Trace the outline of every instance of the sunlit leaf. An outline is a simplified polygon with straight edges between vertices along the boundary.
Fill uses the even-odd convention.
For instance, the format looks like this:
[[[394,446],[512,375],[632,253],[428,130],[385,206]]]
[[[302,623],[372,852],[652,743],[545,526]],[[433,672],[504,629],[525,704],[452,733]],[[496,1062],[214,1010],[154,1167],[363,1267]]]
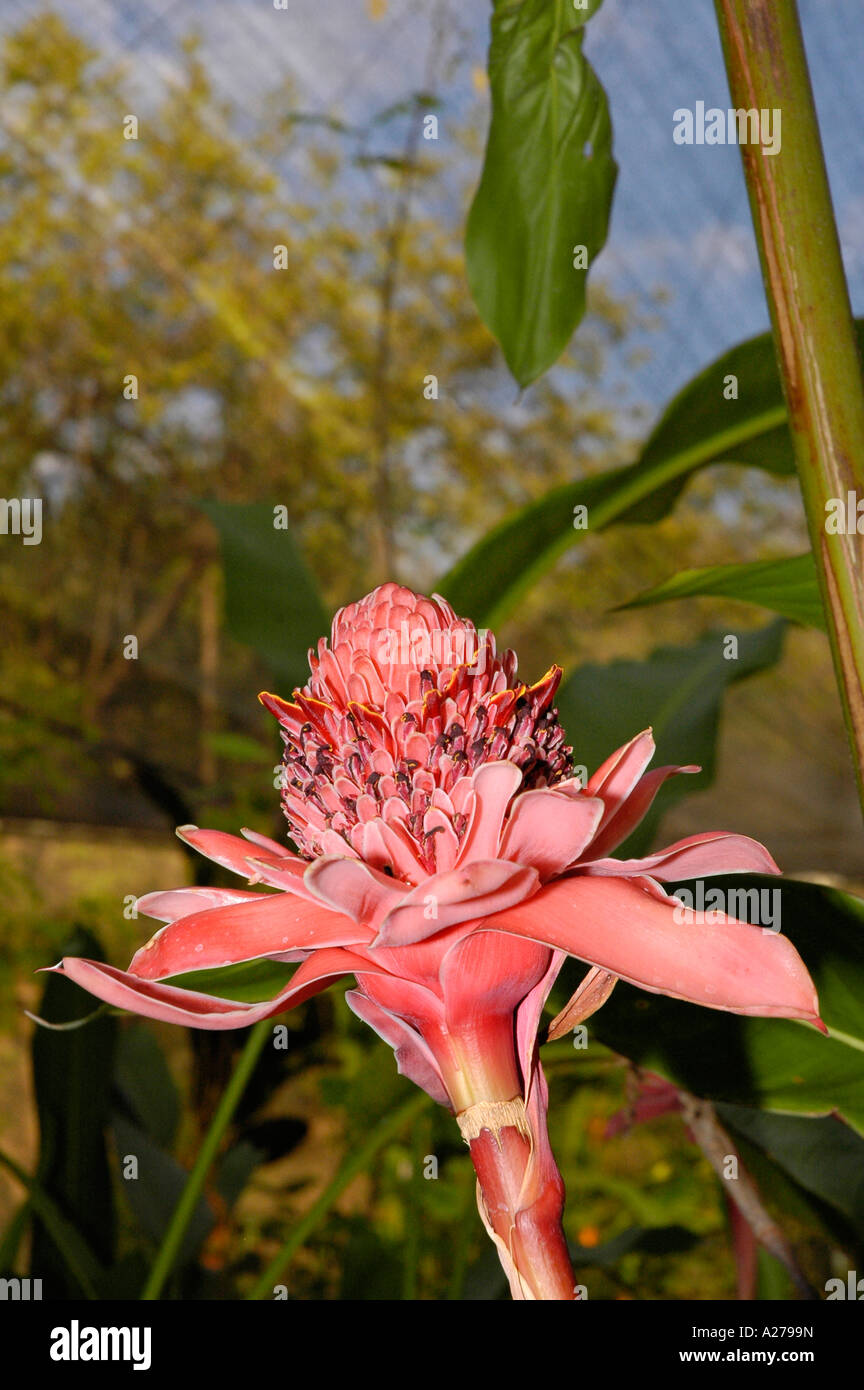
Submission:
[[[804,625],[825,629],[825,618],[812,554],[808,552],[799,556],[741,564],[723,565],[682,571],[641,593],[620,608],[629,609],[695,596],[727,597],[758,605]]]
[[[466,252],[469,285],[482,317],[501,345],[510,370],[522,387],[530,384],[557,360],[584,313],[588,270],[605,242],[617,168],[612,157],[612,129],[605,92],[582,51],[584,25],[601,1],[594,0],[584,9],[576,9],[566,0],[494,0],[489,58],[492,113],[483,170],[467,223]]]
[[[689,476],[701,468],[721,462],[754,466],[779,475],[794,473],[794,456],[771,336],[767,333],[729,350],[692,380],[669,404],[648,439],[636,463],[601,475],[558,486],[510,515],[488,532],[439,580],[435,588],[478,624],[494,625],[509,614],[526,591],[572,545],[615,522],[644,525],[661,519],[673,508]],[[586,507],[587,527],[574,527],[574,507]],[[738,398],[726,399],[723,386],[731,377],[737,381]],[[859,343],[864,349],[864,321],[856,321]]]

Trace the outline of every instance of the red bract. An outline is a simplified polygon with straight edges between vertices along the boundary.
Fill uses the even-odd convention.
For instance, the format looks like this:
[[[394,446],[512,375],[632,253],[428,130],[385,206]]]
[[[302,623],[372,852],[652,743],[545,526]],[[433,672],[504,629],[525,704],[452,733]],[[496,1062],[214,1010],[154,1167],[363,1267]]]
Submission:
[[[563,1188],[546,1136],[547,1089],[536,1053],[542,1006],[567,953],[594,967],[556,1023],[558,1033],[600,1007],[619,977],[651,991],[734,1012],[819,1020],[813,983],[792,944],[781,936],[715,913],[705,922],[664,892],[661,882],[728,871],[780,872],[765,848],[745,836],[698,834],[639,860],[609,857],[640,821],[666,777],[694,768],[665,767],[646,773],[655,746],[648,730],[611,755],[584,786],[571,773],[572,760],[553,703],[561,672],[557,666],[532,687],[516,680],[516,658],[456,616],[446,602],[388,583],[335,616],[331,638],[310,655],[312,678],[292,701],[261,695],[281,723],[285,745],[282,804],[299,856],[259,834],[180,829],[181,838],[220,864],[270,891],[185,888],[149,894],[137,906],[166,924],[136,954],[128,971],[71,957],[55,967],[102,999],[158,1019],[213,1029],[239,1028],[299,1004],[339,976],[355,976],[347,1002],[394,1049],[400,1070],[456,1114],[478,1172],[480,1211],[518,1298],[573,1298],[574,1284],[561,1227]],[[269,1002],[248,1005],[161,983],[170,976],[262,957],[299,962],[288,986]]]

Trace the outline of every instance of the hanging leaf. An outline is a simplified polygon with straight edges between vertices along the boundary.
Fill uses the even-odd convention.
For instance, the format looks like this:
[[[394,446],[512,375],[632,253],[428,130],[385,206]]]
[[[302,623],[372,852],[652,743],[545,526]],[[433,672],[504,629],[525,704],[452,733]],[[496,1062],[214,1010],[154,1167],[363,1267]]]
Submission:
[[[524,388],[555,363],[585,312],[587,272],[605,242],[617,170],[612,154],[612,133],[607,98],[583,52],[584,24],[599,7],[599,0],[577,10],[568,0],[494,0],[488,65],[492,111],[483,171],[467,221],[466,252],[469,285],[483,319],[501,345],[510,370]]]
[[[225,967],[221,967],[186,973],[171,977],[168,981],[171,985],[221,998],[226,998],[249,1003],[261,1002],[272,997],[288,984],[295,967],[267,958],[263,958]]]

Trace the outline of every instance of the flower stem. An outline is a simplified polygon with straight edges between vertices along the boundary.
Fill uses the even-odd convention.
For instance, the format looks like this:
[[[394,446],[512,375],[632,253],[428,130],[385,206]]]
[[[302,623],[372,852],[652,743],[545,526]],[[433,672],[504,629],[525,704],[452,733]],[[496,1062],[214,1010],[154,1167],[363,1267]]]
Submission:
[[[141,1296],[144,1301],[158,1300],[175,1262],[185,1234],[225,1131],[231,1120],[266,1041],[272,1034],[272,1019],[264,1019],[252,1028],[208,1129],[177,1204]]]
[[[497,1247],[515,1299],[575,1301],[575,1278],[562,1228],[563,1186],[557,1174],[526,1200],[526,1176],[533,1158],[534,1140],[510,1124],[494,1134],[486,1127],[470,1143],[470,1152],[479,1183],[478,1204],[487,1227]]]
[[[765,113],[780,147],[772,155],[759,143],[741,143],[741,153],[810,534],[827,616],[835,668],[864,808],[864,541],[856,526],[833,535],[826,531],[826,503],[839,498],[845,515],[848,495],[864,499],[864,388],[806,57],[795,0],[715,0],[733,106]]]

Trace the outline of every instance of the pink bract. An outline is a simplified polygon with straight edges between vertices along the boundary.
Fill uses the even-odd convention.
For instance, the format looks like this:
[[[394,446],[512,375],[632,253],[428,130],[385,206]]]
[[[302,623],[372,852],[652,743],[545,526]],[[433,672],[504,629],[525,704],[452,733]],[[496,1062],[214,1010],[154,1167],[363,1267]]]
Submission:
[[[797,951],[785,937],[717,914],[705,922],[664,891],[663,882],[733,871],[780,872],[766,848],[745,836],[721,833],[697,834],[640,859],[616,860],[611,854],[639,823],[666,778],[695,768],[669,766],[646,772],[655,747],[648,729],[611,755],[584,785],[572,773],[572,755],[553,704],[562,671],[556,666],[532,686],[518,681],[516,658],[455,614],[447,602],[390,583],[336,614],[331,637],[310,654],[311,678],[290,702],[266,693],[260,698],[279,720],[285,745],[282,804],[298,855],[266,836],[181,828],[185,842],[264,891],[185,888],[147,894],[138,909],[166,924],[135,954],[128,971],[71,957],[55,967],[105,1001],[154,1018],[209,1029],[239,1028],[292,1007],[344,975],[357,981],[347,998],[353,1010],[393,1047],[400,1071],[457,1114],[480,1176],[480,1207],[517,1297],[571,1297],[560,1227],[562,1192],[545,1131],[546,1088],[535,1045],[543,1004],[567,953],[594,967],[562,1017],[569,1026],[599,1007],[618,978],[654,992],[737,1013],[819,1021],[815,989]],[[164,983],[171,976],[263,957],[299,962],[290,982],[274,999],[256,1005],[219,998]]]

